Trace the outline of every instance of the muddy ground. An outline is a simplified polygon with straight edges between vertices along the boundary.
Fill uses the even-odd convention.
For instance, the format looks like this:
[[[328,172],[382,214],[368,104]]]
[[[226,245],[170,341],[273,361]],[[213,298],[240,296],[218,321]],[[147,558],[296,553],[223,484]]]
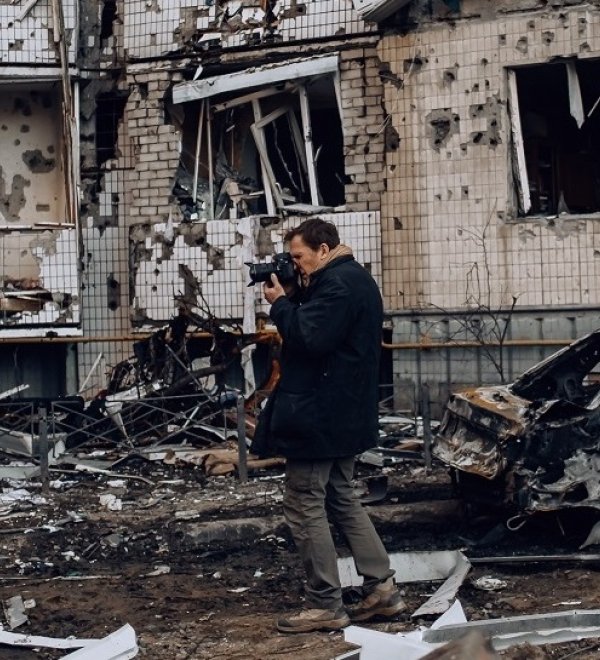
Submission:
[[[279,634],[273,625],[277,617],[301,604],[301,569],[286,527],[280,526],[281,468],[255,474],[247,484],[239,484],[233,476],[206,478],[200,468],[131,462],[122,466],[122,474],[142,476],[152,482],[116,479],[98,475],[53,473],[54,485],[44,502],[23,500],[10,509],[5,506],[0,538],[0,599],[16,596],[36,600],[28,621],[14,631],[51,636],[103,637],[128,622],[137,632],[141,658],[154,659],[298,658],[328,660],[354,647],[344,642],[342,633]],[[500,520],[493,511],[468,511],[456,500],[446,470],[438,466],[428,475],[421,466],[409,463],[387,469],[390,485],[386,500],[369,508],[389,551],[463,548],[469,556],[576,552],[594,520],[572,516],[550,516],[527,523],[518,532],[501,535],[488,545],[474,547]],[[523,565],[476,565],[458,595],[469,620],[600,607],[600,563],[549,562]],[[600,640],[589,639],[574,643],[504,651],[502,658],[600,658]],[[0,647],[0,659],[60,658],[65,652]],[[403,587],[411,613],[439,586],[419,582]],[[408,614],[395,621],[366,624],[373,629],[392,632],[413,629],[418,623],[431,624],[431,620],[413,621]],[[488,574],[506,581],[506,587],[497,593],[477,590],[471,579]],[[41,496],[41,483],[2,481],[3,489],[25,487],[34,496]],[[113,494],[123,510],[111,510],[99,502],[100,494]],[[252,527],[232,521],[228,529],[206,523],[254,518]],[[379,476],[381,469],[362,468],[361,477]],[[211,541],[211,536],[225,534],[228,540]],[[71,518],[57,529],[55,521]]]

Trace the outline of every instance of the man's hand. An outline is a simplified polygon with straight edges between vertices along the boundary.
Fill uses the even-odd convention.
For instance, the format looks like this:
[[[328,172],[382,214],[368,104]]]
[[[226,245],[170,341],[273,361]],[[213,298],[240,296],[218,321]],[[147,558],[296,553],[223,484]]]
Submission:
[[[279,298],[286,295],[285,291],[278,279],[276,275],[273,272],[271,275],[271,283],[266,282],[263,286],[263,290],[264,296],[268,303],[272,304]]]

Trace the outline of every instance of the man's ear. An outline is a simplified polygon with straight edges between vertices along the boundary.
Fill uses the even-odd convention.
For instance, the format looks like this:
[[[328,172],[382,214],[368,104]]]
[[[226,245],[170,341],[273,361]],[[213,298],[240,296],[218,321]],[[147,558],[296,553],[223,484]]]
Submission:
[[[319,247],[320,256],[325,257],[329,254],[330,250],[329,246],[325,243],[321,243]]]

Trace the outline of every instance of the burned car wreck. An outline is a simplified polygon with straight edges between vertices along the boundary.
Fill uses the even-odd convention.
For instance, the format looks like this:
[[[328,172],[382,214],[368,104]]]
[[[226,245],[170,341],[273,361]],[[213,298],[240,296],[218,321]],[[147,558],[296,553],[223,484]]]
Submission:
[[[600,328],[563,348],[525,372],[511,384],[470,389],[451,395],[432,449],[433,455],[452,468],[453,477],[462,496],[474,502],[500,504],[516,512],[526,514],[577,507],[600,508],[600,372],[596,370],[600,361]]]

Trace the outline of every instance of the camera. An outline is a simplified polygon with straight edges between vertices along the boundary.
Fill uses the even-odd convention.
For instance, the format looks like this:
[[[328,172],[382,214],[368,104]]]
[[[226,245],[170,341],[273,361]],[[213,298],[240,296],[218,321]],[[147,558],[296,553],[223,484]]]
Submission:
[[[291,282],[296,276],[296,273],[293,261],[290,253],[285,252],[275,254],[270,263],[246,263],[249,268],[250,282],[247,286],[251,286],[261,282],[270,282],[271,278],[271,274],[275,274],[281,283]]]

